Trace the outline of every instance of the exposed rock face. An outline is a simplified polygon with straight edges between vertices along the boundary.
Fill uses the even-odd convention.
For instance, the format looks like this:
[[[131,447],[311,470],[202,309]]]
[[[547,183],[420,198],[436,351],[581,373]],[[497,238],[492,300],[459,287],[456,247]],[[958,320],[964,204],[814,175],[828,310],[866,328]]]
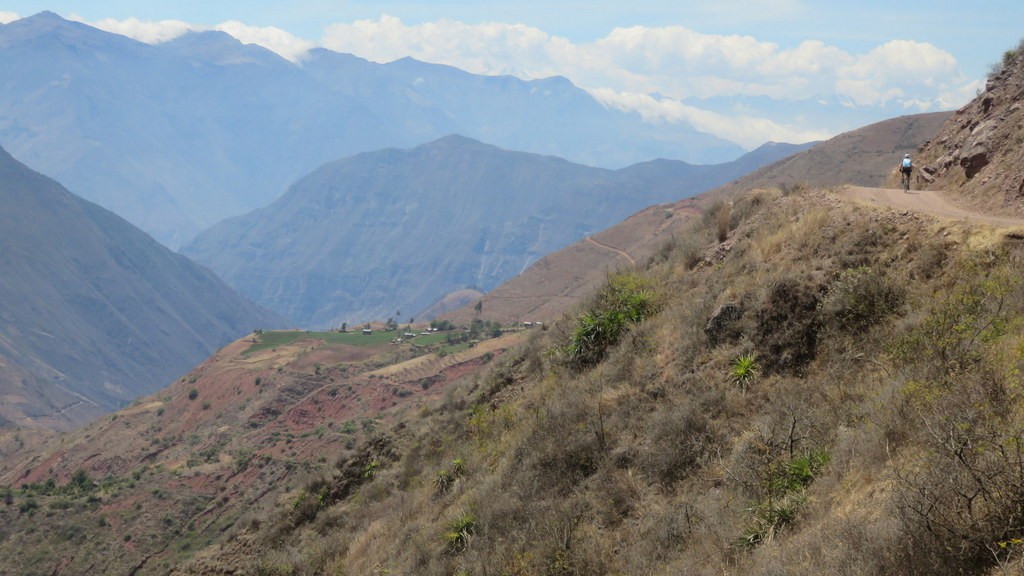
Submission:
[[[959,163],[968,179],[972,178],[980,172],[983,168],[989,164],[990,143],[993,139],[998,127],[997,119],[989,119],[976,126],[972,131],[966,145],[966,149],[960,157]],[[990,107],[985,105],[985,102],[991,103],[991,98],[983,100],[982,108],[987,111]]]
[[[728,302],[719,306],[712,315],[707,324],[704,331],[710,342],[714,345],[729,339],[733,334],[732,326],[743,317],[744,310],[741,304],[732,302]]]
[[[921,168],[916,172],[916,178],[931,188],[946,190],[960,196],[963,203],[991,211],[1024,214],[1024,80],[1024,51],[1023,46],[1007,54],[1003,70],[989,78],[985,91],[950,118],[935,139],[918,150],[915,163]]]

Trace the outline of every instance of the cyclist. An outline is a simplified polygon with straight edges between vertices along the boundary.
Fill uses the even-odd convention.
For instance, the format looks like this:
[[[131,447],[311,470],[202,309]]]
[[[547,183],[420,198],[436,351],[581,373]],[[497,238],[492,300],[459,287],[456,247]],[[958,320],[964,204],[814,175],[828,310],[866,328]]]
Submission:
[[[905,192],[909,191],[910,180],[910,176],[912,169],[912,161],[909,153],[904,156],[899,167],[899,170],[902,176],[902,183]]]

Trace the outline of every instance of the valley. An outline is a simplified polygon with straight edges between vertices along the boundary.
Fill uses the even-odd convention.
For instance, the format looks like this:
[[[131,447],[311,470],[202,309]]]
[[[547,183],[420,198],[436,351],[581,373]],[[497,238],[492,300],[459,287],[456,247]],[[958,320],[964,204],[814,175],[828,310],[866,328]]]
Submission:
[[[402,331],[332,333],[268,332],[251,335],[232,343],[163,392],[138,399],[133,405],[67,436],[25,444],[22,431],[0,435],[0,484],[12,500],[0,509],[5,528],[2,541],[19,549],[5,553],[4,569],[29,574],[48,572],[51,565],[75,574],[95,570],[116,572],[125,565],[158,573],[219,538],[219,534],[253,518],[253,511],[270,508],[303,480],[321,473],[357,451],[377,430],[390,427],[429,407],[446,393],[448,385],[499,359],[505,350],[529,336],[522,328],[492,339],[476,332],[459,331],[428,332],[400,342]],[[72,554],[53,546],[48,535],[54,534],[75,548]]]
[[[114,574],[176,576],[376,576],[851,575],[1024,576],[1024,155],[1024,42],[1005,52],[983,81],[969,84],[935,45],[896,39],[858,56],[812,40],[788,49],[747,37],[691,34],[685,29],[620,28],[591,47],[544,37],[545,50],[574,46],[570,61],[609,52],[654,68],[661,40],[706,50],[709,62],[750,68],[743,83],[682,65],[661,68],[720,94],[677,96],[581,89],[561,75],[532,80],[479,74],[405,57],[379,63],[309,43],[293,58],[238,37],[299,41],[278,28],[194,26],[148,43],[46,11],[23,19],[0,10],[0,538],[0,576]],[[807,144],[767,143],[742,155],[738,145],[697,129],[800,132],[804,116],[783,127],[747,115],[794,87],[784,101],[816,118],[833,106],[923,109]],[[384,25],[400,31],[425,30],[383,17],[343,29],[352,39]],[[898,188],[896,163],[913,157],[910,192]],[[933,103],[911,98],[914,85],[942,86]],[[956,111],[945,110],[956,89],[976,96]],[[184,22],[103,24],[163,30]],[[893,54],[916,55],[913,72],[887,59]],[[687,107],[702,98],[733,117]],[[773,85],[798,69],[806,85]],[[540,38],[521,26],[514,38]],[[512,33],[490,23],[488,35]]]

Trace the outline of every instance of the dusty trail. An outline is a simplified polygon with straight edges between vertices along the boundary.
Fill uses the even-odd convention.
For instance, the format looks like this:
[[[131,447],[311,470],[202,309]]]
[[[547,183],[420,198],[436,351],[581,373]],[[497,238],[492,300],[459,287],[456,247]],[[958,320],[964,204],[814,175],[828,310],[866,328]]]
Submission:
[[[620,249],[601,242],[595,239],[591,236],[586,238],[587,242],[598,247],[614,252],[622,256],[628,260],[632,266],[636,266],[636,262],[632,256],[626,252]]]
[[[1013,227],[1024,226],[1024,220],[1010,217],[995,216],[969,211],[954,205],[939,191],[915,190],[905,193],[900,189],[872,188],[851,185],[838,189],[837,193],[841,196],[863,203],[931,214],[940,217],[1002,227]]]

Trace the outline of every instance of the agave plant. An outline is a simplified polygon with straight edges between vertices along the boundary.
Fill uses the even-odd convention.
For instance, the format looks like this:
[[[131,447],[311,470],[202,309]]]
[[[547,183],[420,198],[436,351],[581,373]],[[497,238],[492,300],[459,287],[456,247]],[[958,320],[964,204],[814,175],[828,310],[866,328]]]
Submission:
[[[745,390],[751,385],[758,375],[759,371],[755,354],[752,353],[739,356],[734,360],[730,370],[730,375],[733,382]]]

